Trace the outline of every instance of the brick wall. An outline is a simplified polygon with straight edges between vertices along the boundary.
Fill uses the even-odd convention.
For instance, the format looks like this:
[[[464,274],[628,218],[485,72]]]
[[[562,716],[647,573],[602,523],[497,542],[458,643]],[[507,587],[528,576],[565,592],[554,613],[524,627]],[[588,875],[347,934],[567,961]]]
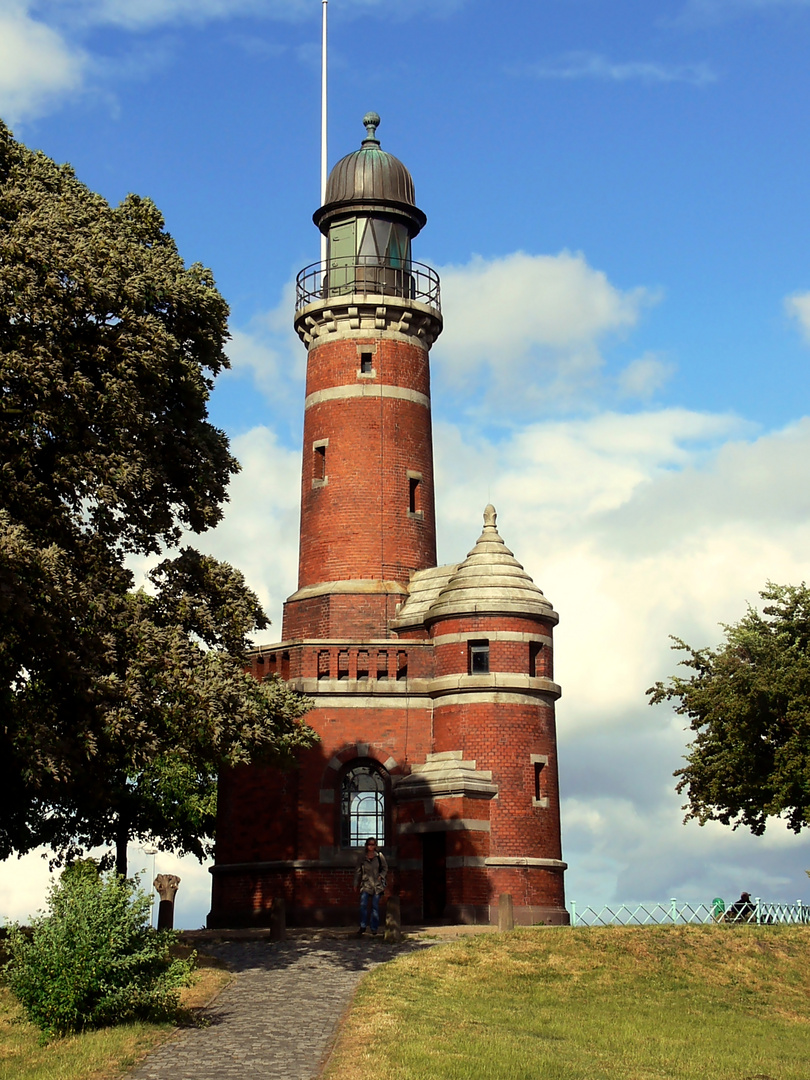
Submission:
[[[368,339],[330,341],[312,348],[308,359],[307,395],[342,387],[371,391],[371,396],[334,398],[309,404],[305,413],[299,575],[299,588],[325,581],[361,579],[391,580],[406,583],[411,571],[436,565],[431,419],[429,406],[420,401],[374,394],[375,388],[392,387],[429,396],[428,354],[420,345],[384,339]],[[365,348],[374,348],[374,377],[358,375],[360,352]],[[412,482],[416,483],[414,513],[410,512]]]

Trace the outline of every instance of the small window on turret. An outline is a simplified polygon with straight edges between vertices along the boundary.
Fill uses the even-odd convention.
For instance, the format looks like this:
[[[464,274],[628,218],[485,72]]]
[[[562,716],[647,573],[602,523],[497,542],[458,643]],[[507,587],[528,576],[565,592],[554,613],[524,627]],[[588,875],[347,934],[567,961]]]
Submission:
[[[489,640],[480,640],[478,641],[469,641],[468,646],[468,666],[469,674],[473,675],[480,674],[488,674],[490,670],[489,653]]]
[[[313,445],[312,472],[312,487],[321,487],[326,485],[328,481],[326,459],[328,443],[328,439],[316,441]]]
[[[408,470],[408,476],[409,494],[408,513],[410,517],[423,518],[422,503],[422,474]]]
[[[533,807],[543,809],[549,808],[549,799],[545,789],[546,787],[548,759],[548,755],[530,755],[530,762],[533,768],[534,776],[534,789],[532,801]]]
[[[373,374],[373,353],[369,352],[361,352],[360,357],[360,374]]]
[[[529,673],[530,677],[542,677],[543,673],[543,663],[542,656],[543,642],[529,642]]]

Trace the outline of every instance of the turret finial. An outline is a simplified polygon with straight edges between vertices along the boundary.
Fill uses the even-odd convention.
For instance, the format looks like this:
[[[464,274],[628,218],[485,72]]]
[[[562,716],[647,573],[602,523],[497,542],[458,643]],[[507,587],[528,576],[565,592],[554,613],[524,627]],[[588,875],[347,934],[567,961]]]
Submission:
[[[488,504],[484,512],[484,522],[485,528],[496,528],[497,512],[492,504]]]
[[[363,119],[363,123],[367,131],[367,136],[363,141],[363,145],[371,144],[375,145],[379,145],[379,141],[376,136],[376,131],[381,122],[380,117],[376,112],[371,111],[366,113]]]

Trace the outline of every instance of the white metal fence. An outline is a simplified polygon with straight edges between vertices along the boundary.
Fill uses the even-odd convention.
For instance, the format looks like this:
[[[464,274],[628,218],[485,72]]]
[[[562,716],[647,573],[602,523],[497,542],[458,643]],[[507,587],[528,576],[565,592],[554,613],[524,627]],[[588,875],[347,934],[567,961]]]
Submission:
[[[799,900],[794,903],[767,902],[755,897],[746,907],[741,908],[731,905],[727,910],[723,900],[718,898],[709,903],[692,903],[672,898],[667,902],[655,902],[633,905],[605,905],[600,908],[578,906],[574,900],[569,903],[571,926],[644,925],[671,925],[725,923],[748,923],[758,925],[791,924],[810,924],[810,906]]]

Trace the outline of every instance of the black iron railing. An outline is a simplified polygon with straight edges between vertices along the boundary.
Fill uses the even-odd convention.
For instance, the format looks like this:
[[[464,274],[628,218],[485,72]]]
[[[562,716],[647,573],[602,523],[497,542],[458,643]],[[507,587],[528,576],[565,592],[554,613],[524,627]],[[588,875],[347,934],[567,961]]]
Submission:
[[[395,296],[418,301],[441,312],[440,282],[437,272],[426,265],[412,262],[396,264],[376,256],[354,256],[345,258],[336,258],[311,264],[299,272],[296,281],[296,311],[312,303],[333,297],[355,295]]]

